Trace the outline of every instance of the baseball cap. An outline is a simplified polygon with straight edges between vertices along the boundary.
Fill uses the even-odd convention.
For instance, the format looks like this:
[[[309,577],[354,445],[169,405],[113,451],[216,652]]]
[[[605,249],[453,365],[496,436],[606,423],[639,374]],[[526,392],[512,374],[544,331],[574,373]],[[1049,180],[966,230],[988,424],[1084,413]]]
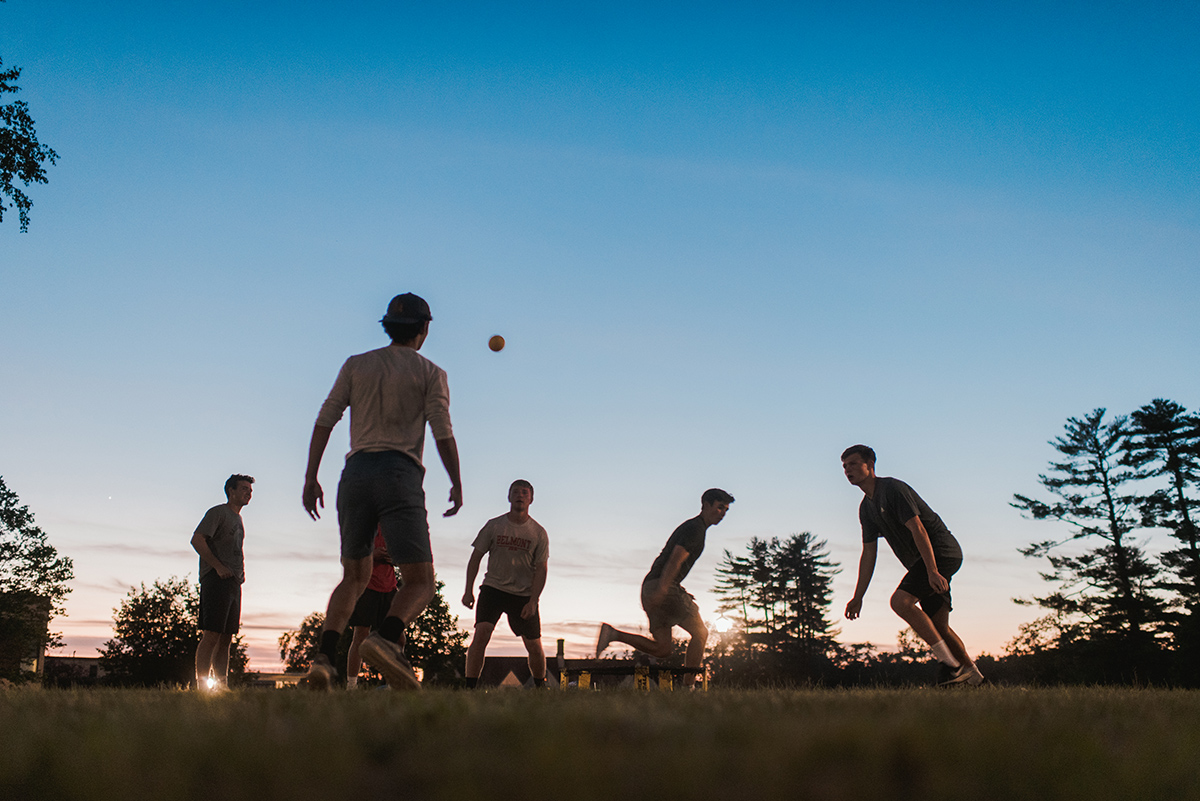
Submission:
[[[387,312],[380,322],[387,323],[411,323],[432,320],[430,309],[426,301],[417,295],[410,293],[405,293],[394,297],[388,305]]]

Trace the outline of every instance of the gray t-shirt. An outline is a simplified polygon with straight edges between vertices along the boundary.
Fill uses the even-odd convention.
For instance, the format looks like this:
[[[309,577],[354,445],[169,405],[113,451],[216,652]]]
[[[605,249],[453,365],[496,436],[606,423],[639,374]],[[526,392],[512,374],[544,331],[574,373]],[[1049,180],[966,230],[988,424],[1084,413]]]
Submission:
[[[332,427],[340,420],[346,408],[350,408],[350,450],[346,458],[360,451],[373,452],[396,450],[422,465],[425,427],[428,422],[436,441],[453,437],[449,413],[449,396],[446,372],[410,347],[391,345],[347,358],[317,418],[317,425]]]
[[[882,535],[907,570],[922,560],[911,532],[905,524],[915,516],[919,518],[930,539],[935,558],[962,559],[961,547],[940,518],[907,484],[895,478],[878,477],[872,497],[863,497],[859,512],[864,543],[876,541]]]
[[[207,511],[195,532],[202,535],[216,558],[233,572],[241,584],[245,581],[243,552],[244,530],[241,515],[235,512],[226,504],[220,504]],[[216,569],[200,558],[199,578],[202,578]]]
[[[705,544],[707,526],[705,524],[702,517],[698,516],[688,520],[678,526],[669,538],[660,554],[654,562],[644,581],[660,578],[674,551],[676,545],[682,546],[688,554],[681,567],[678,575],[675,579],[676,585],[681,583],[703,551]]]
[[[531,517],[521,524],[512,522],[506,514],[490,520],[482,527],[473,544],[474,548],[488,550],[488,566],[482,584],[518,596],[531,596],[534,570],[548,561],[549,548],[547,531]]]

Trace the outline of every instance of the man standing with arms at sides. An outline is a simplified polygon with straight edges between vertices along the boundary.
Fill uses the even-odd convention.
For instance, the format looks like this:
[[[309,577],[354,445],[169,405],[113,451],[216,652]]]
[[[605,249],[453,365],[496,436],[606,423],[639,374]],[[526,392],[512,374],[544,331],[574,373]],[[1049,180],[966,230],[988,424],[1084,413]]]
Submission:
[[[334,664],[338,640],[370,579],[373,565],[373,540],[377,529],[381,530],[390,558],[400,572],[401,586],[377,632],[370,634],[360,647],[363,657],[383,674],[392,689],[419,689],[420,684],[404,653],[405,627],[418,617],[435,594],[435,579],[423,485],[423,448],[426,423],[430,425],[441,460],[451,481],[449,517],[463,506],[458,452],[451,426],[446,372],[417,353],[428,336],[431,314],[427,302],[410,292],[393,298],[381,323],[392,341],[389,346],[347,358],[317,418],[311,438],[302,502],[310,517],[317,519],[324,499],[317,472],[332,429],[348,406],[351,410],[349,451],[338,487],[337,501],[343,577],[330,596],[319,648],[307,676],[310,689],[329,689],[337,675]]]
[[[467,652],[465,673],[468,687],[474,688],[482,671],[487,645],[501,614],[506,614],[511,632],[521,637],[528,654],[528,662],[535,687],[545,687],[546,661],[542,645],[538,602],[545,585],[548,569],[548,534],[528,513],[534,494],[532,483],[519,478],[511,484],[508,495],[511,510],[506,514],[490,520],[481,529],[473,544],[474,550],[466,569],[466,588],[462,601],[467,608],[475,607],[474,584],[483,556],[488,554],[488,567],[480,589],[474,634]]]
[[[891,597],[891,607],[928,645],[941,666],[938,686],[948,686],[963,683],[978,685],[984,680],[961,640],[948,624],[951,607],[950,578],[962,564],[961,547],[937,514],[906,483],[894,478],[877,476],[875,472],[876,453],[866,445],[854,445],[844,451],[841,458],[844,472],[849,482],[865,492],[859,511],[863,543],[854,598],[846,605],[845,616],[851,620],[858,618],[876,563],[878,538],[883,535],[897,557],[908,571]]]
[[[395,569],[387,553],[382,534],[377,532],[373,543],[372,570],[369,583],[357,602],[348,622],[352,630],[352,639],[348,649],[346,675],[348,691],[355,689],[362,664],[360,648],[371,632],[377,630],[386,616],[397,591],[397,583]]]
[[[207,689],[210,672],[215,683],[213,689],[227,688],[230,645],[240,626],[241,586],[245,579],[243,550],[244,528],[240,510],[251,501],[254,479],[248,475],[233,474],[226,480],[224,490],[228,501],[208,510],[192,536],[191,543],[199,556],[200,603],[199,622],[202,635],[196,651],[196,681],[198,689]]]
[[[704,549],[707,529],[721,522],[735,498],[721,489],[713,488],[703,492],[701,513],[677,527],[654,562],[641,587],[641,602],[649,620],[650,638],[618,630],[606,623],[601,624],[596,651],[597,658],[612,642],[624,643],[659,659],[668,657],[672,650],[672,630],[677,624],[691,635],[683,667],[700,669],[708,634],[693,596],[680,585]],[[695,679],[694,674],[684,681],[690,685]]]

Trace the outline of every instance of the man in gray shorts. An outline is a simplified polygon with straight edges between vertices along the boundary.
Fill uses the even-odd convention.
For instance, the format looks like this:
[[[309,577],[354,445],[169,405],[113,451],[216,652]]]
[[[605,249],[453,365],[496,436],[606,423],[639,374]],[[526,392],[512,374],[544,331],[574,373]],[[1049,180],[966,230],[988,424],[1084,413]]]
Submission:
[[[224,689],[227,685],[230,644],[240,628],[241,586],[245,579],[243,550],[244,528],[240,510],[251,501],[254,479],[248,475],[233,474],[226,480],[224,488],[228,502],[213,507],[208,510],[192,536],[191,543],[199,556],[200,605],[199,624],[202,634],[195,656],[197,689]],[[208,684],[211,673],[213,685]]]
[[[846,605],[845,616],[851,620],[858,618],[876,563],[878,538],[882,536],[908,571],[891,597],[891,607],[928,645],[941,667],[938,684],[947,686],[964,683],[975,685],[983,683],[983,677],[948,621],[951,608],[950,579],[963,563],[961,547],[940,518],[906,483],[894,478],[877,476],[875,472],[876,453],[866,445],[853,445],[842,453],[843,471],[849,482],[865,492],[859,510],[863,544],[854,596]]]
[[[597,657],[613,642],[624,643],[657,658],[666,658],[672,651],[672,630],[677,624],[691,635],[683,666],[696,669],[701,666],[708,633],[693,596],[680,585],[703,550],[708,528],[721,522],[734,498],[724,490],[715,488],[703,492],[701,514],[682,523],[672,534],[643,581],[640,600],[649,620],[650,638],[618,630],[606,623],[601,624],[596,650]],[[690,684],[695,679],[694,675],[685,681]]]
[[[532,483],[520,478],[511,484],[508,495],[511,511],[487,522],[476,537],[466,572],[466,588],[462,601],[467,608],[475,607],[474,584],[483,556],[488,554],[488,568],[480,588],[474,633],[466,658],[465,674],[468,687],[475,687],[483,668],[487,644],[501,615],[507,615],[511,632],[521,637],[528,654],[528,662],[535,687],[545,687],[546,661],[542,645],[538,602],[545,585],[548,571],[548,534],[528,513],[534,494]]]
[[[393,689],[416,689],[421,686],[404,653],[405,627],[418,617],[435,594],[435,579],[423,485],[423,448],[426,423],[431,428],[440,458],[451,480],[449,517],[457,513],[462,504],[459,458],[449,415],[449,396],[446,372],[417,353],[427,338],[432,317],[427,302],[410,292],[393,298],[381,323],[392,341],[389,346],[348,358],[318,415],[312,435],[302,501],[307,512],[317,520],[324,493],[318,481],[319,466],[333,428],[348,406],[350,410],[350,448],[338,487],[337,505],[341,542],[342,579],[330,596],[319,648],[307,677],[310,689],[328,689],[336,679],[335,661],[338,640],[371,577],[374,534],[381,530],[390,556],[401,576],[401,586],[377,632],[371,633],[361,645],[362,656],[382,673]]]

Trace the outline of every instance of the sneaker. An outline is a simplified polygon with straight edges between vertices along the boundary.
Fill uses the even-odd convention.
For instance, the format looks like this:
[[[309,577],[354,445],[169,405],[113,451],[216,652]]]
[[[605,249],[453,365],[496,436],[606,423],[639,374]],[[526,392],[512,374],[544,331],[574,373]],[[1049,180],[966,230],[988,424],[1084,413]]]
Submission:
[[[314,656],[306,677],[308,690],[317,691],[325,691],[331,689],[336,680],[337,674],[328,657],[324,653],[319,653]]]
[[[985,683],[987,680],[978,668],[974,665],[971,666],[971,674],[966,683],[971,686],[979,686]]]
[[[416,690],[421,688],[421,682],[416,676],[402,649],[398,644],[390,642],[376,632],[369,635],[359,648],[364,659],[380,671],[384,676],[390,688],[398,690]]]
[[[939,673],[937,682],[937,686],[942,687],[948,687],[967,682],[974,676],[975,672],[972,666],[962,665],[957,668],[952,668],[945,664],[939,663]]]
[[[602,623],[599,632],[595,654],[597,658],[608,646],[613,640],[615,629],[607,623]]]

